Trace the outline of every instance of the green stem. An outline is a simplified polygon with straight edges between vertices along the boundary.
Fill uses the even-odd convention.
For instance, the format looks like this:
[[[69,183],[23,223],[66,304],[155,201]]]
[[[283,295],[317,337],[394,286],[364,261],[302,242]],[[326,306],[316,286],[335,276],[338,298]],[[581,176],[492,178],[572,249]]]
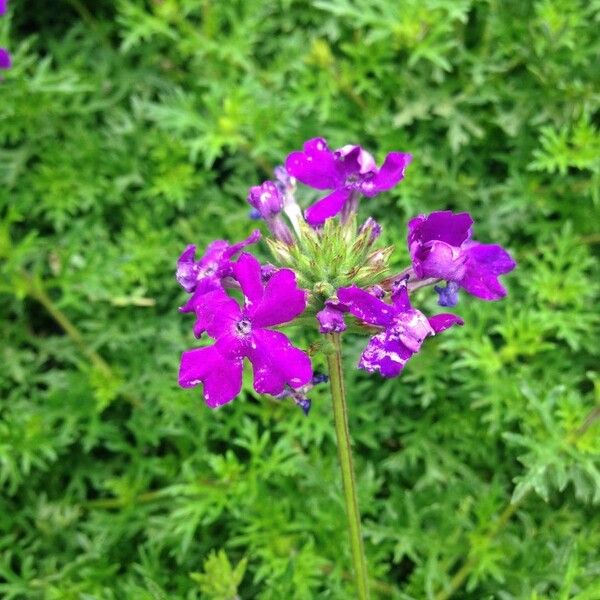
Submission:
[[[341,346],[339,334],[330,334],[330,339],[333,345],[333,351],[327,355],[338,451],[350,538],[354,574],[358,600],[368,600],[369,596],[367,570],[362,535],[352,455],[350,434],[348,425],[347,410],[342,369]]]
[[[446,589],[442,590],[435,595],[434,600],[448,600],[462,585],[471,572],[478,563],[478,556],[472,555],[455,574]],[[490,543],[506,525],[509,521],[527,495],[526,493],[520,500],[513,503],[508,504],[499,517],[494,527],[489,532],[485,539]]]
[[[39,302],[73,342],[84,354],[95,369],[104,377],[109,380],[115,379],[115,374],[110,365],[106,362],[102,356],[87,344],[82,334],[70,320],[51,299],[41,281],[32,277],[27,272],[22,272],[21,275],[22,280],[25,284],[29,296]],[[135,407],[142,405],[140,399],[126,392],[122,392],[122,396]]]

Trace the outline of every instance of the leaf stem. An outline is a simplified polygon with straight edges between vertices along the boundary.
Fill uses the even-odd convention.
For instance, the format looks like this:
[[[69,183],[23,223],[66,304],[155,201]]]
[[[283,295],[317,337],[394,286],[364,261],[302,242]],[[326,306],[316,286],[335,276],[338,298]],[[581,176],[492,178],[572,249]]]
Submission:
[[[435,596],[433,600],[448,600],[462,585],[478,562],[479,556],[472,555],[455,574],[452,578],[447,588],[438,592]],[[526,495],[519,500],[508,504],[498,518],[494,526],[488,533],[487,538],[488,542],[495,538],[498,533],[502,530],[516,511],[526,496]]]
[[[72,341],[83,353],[94,368],[107,380],[116,380],[117,378],[113,369],[98,352],[88,345],[81,332],[67,316],[54,302],[48,294],[42,281],[33,277],[26,272],[21,272],[21,277],[29,296],[41,304],[55,321]],[[141,403],[140,399],[133,395],[125,391],[121,391],[121,396],[135,407],[139,407]]]
[[[367,570],[363,543],[351,446],[351,442],[348,424],[347,409],[343,379],[340,334],[329,334],[334,350],[327,355],[336,434],[339,458],[350,539],[354,574],[357,591],[357,599],[362,600],[368,600],[369,596]]]

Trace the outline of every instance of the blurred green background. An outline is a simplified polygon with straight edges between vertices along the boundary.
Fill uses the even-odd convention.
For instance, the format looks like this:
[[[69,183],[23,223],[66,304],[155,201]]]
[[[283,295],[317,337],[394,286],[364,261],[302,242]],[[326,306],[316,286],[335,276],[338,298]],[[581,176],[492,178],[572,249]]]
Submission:
[[[428,342],[398,380],[387,381],[353,369],[364,341],[347,336],[345,344],[351,419],[373,597],[405,599],[600,599],[600,503],[598,260],[600,237],[600,2],[596,0],[97,0],[10,0],[10,14],[0,20],[0,45],[11,48],[14,64],[0,87],[0,303],[2,335],[0,381],[0,597],[10,599],[272,599],[353,598],[350,563],[328,390],[316,389],[309,418],[292,405],[258,397],[247,383],[242,396],[215,413],[204,406],[200,390],[180,390],[176,383],[180,352],[194,345],[190,316],[176,312],[185,297],[174,280],[174,263],[185,244],[242,238],[252,229],[245,194],[306,139],[321,134],[335,147],[360,142],[381,160],[388,150],[411,151],[415,158],[400,186],[362,206],[385,225],[384,243],[396,243],[395,267],[406,264],[405,229],[410,216],[437,209],[469,210],[476,218],[476,239],[506,245],[520,264],[505,280],[510,295],[500,303],[484,303],[464,295],[456,309],[467,325]],[[419,306],[435,312],[433,294],[421,292]]]

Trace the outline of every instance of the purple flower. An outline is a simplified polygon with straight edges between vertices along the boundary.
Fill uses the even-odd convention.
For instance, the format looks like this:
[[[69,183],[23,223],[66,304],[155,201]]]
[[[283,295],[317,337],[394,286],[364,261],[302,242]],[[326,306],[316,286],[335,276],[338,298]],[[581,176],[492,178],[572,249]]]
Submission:
[[[0,16],[2,16],[6,14],[8,7],[8,0],[0,0]]]
[[[441,314],[428,318],[422,313],[411,306],[406,286],[402,285],[392,296],[393,305],[388,304],[356,286],[338,289],[337,296],[349,309],[354,316],[368,324],[383,328],[381,332],[372,337],[362,354],[358,366],[369,372],[379,371],[383,377],[394,377],[398,375],[412,355],[419,351],[425,338],[436,334],[456,324],[463,325],[462,319],[452,314]]]
[[[3,48],[0,48],[0,69],[7,69],[11,68],[12,64],[11,56],[7,50]]]
[[[197,311],[197,331],[204,331],[217,341],[211,346],[185,351],[182,355],[178,383],[185,388],[203,384],[205,401],[209,407],[214,408],[231,401],[240,392],[242,383],[243,357],[248,358],[253,365],[254,375],[254,389],[259,393],[278,395],[286,389],[286,385],[296,389],[311,382],[313,374],[310,360],[307,354],[292,345],[284,334],[268,328],[291,320],[303,312],[307,303],[307,293],[297,287],[295,275],[290,269],[280,269],[263,286],[260,263],[252,256],[244,252],[233,266],[233,275],[240,285],[245,299],[243,308],[221,288],[204,295]]]
[[[254,186],[250,188],[247,200],[259,216],[266,221],[270,230],[276,239],[280,240],[287,244],[293,244],[293,237],[288,227],[285,223],[280,214],[284,206],[284,198],[280,189],[273,181],[267,181],[259,186]]]
[[[330,150],[324,138],[314,138],[305,143],[302,151],[293,152],[287,157],[285,166],[288,173],[303,183],[319,190],[333,190],[330,194],[315,203],[307,209],[305,214],[307,222],[313,226],[320,226],[328,219],[343,211],[348,213],[348,204],[352,209],[360,194],[372,197],[395,186],[404,176],[405,170],[412,158],[410,154],[394,152],[388,154],[381,168],[378,168],[372,156],[358,145],[347,145],[335,151]]]
[[[372,217],[368,217],[366,221],[363,223],[359,229],[359,235],[369,231],[370,235],[369,240],[369,245],[372,245],[380,236],[382,232],[382,226],[376,221]]]
[[[231,259],[244,248],[260,239],[260,230],[255,230],[250,236],[241,242],[231,245],[226,240],[217,240],[208,245],[203,256],[197,262],[195,259],[196,245],[188,245],[177,261],[176,279],[186,292],[194,292],[192,298],[181,308],[181,312],[189,312],[193,310],[197,298],[208,292],[221,288],[221,280],[231,274],[232,266]]]
[[[344,321],[344,313],[348,312],[347,308],[339,302],[334,300],[327,300],[323,309],[316,314],[317,319],[320,325],[319,330],[321,334],[334,333],[338,333],[342,332],[346,329],[346,325]]]
[[[254,186],[250,188],[248,196],[248,201],[253,208],[257,210],[260,215],[263,219],[268,220],[274,217],[280,213],[283,207],[283,199],[280,191],[276,184],[271,181],[267,181],[259,186]]]
[[[471,227],[474,222],[468,213],[453,214],[449,211],[440,211],[424,215],[420,215],[409,222],[408,244],[415,273],[419,278],[437,278],[455,282],[469,293],[485,300],[498,300],[506,295],[506,291],[498,280],[499,275],[510,272],[517,265],[508,252],[498,245],[492,244],[484,244],[471,240]]]

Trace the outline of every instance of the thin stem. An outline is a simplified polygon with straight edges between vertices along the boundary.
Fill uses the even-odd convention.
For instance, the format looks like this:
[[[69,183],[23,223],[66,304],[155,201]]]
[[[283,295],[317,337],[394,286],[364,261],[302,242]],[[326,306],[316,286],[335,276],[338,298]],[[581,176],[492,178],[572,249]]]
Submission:
[[[28,291],[31,297],[38,301],[61,327],[72,341],[77,345],[88,358],[92,365],[107,378],[113,378],[113,373],[111,368],[108,364],[96,351],[88,346],[85,341],[82,334],[63,312],[58,307],[52,300],[40,282],[35,280],[27,274],[22,274],[23,279],[27,284]]]
[[[478,562],[478,556],[472,555],[455,574],[446,589],[441,591],[436,594],[434,600],[447,600],[459,589]],[[513,503],[508,504],[500,515],[494,527],[489,532],[487,536],[488,542],[492,540],[504,527],[508,522],[526,496],[525,494],[520,500]]]
[[[93,367],[107,380],[116,380],[116,375],[111,367],[100,354],[87,344],[82,334],[68,317],[53,301],[48,294],[42,282],[25,272],[21,272],[21,277],[26,286],[28,295],[41,304],[49,314],[87,358]],[[140,399],[124,391],[120,395],[136,407],[141,405]]]
[[[368,600],[369,596],[367,570],[362,535],[352,454],[342,369],[341,346],[339,334],[330,334],[330,339],[333,345],[333,351],[327,355],[338,451],[350,538],[354,574],[357,591],[357,599],[362,600]]]

